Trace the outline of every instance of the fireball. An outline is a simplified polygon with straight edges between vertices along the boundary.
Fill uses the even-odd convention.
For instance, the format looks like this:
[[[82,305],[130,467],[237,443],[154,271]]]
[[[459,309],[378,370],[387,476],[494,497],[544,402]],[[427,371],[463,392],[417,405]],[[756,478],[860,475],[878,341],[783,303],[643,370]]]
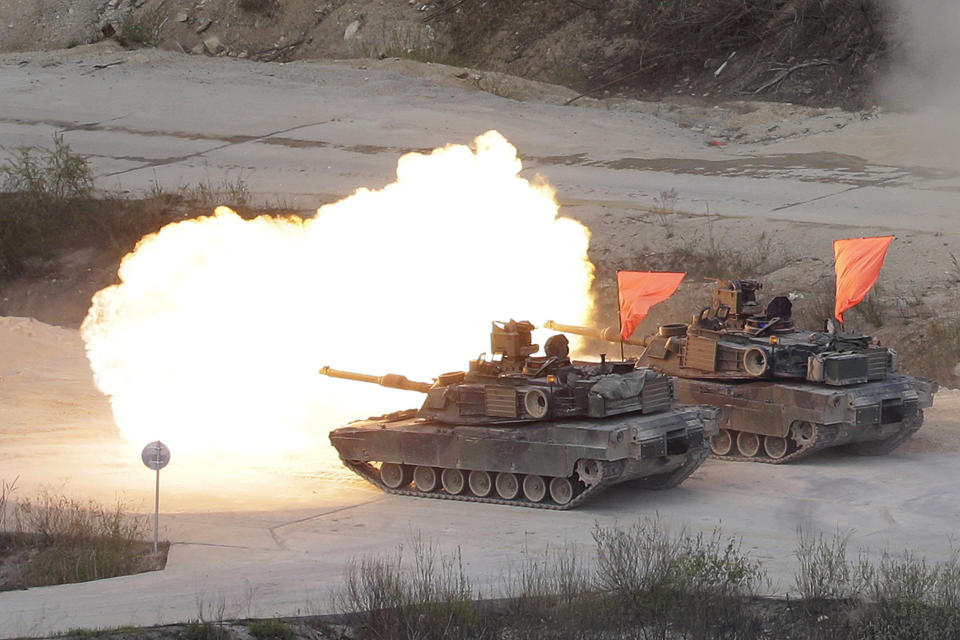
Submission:
[[[449,145],[427,154],[411,153],[399,158],[396,181],[379,190],[361,189],[306,219],[262,217],[247,221],[222,206],[211,216],[172,224],[142,239],[120,265],[120,283],[97,292],[81,329],[97,386],[109,397],[117,426],[133,444],[161,439],[178,452],[298,452],[346,420],[420,405],[421,395],[322,377],[317,370],[323,365],[380,375],[392,372],[427,381],[445,371],[458,370],[487,349],[491,320],[526,319],[539,323],[551,316],[589,322],[593,269],[587,258],[589,231],[579,223],[559,216],[554,190],[541,180],[529,181],[519,175],[522,167],[515,148],[501,134],[490,130],[468,145]]]

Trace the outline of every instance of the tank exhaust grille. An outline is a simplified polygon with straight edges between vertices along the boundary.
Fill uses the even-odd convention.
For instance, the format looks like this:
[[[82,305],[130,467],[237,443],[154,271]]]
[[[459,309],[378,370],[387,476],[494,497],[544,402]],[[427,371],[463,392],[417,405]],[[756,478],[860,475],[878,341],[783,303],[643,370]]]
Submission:
[[[505,386],[491,386],[485,387],[485,414],[488,416],[497,417],[514,418],[518,417],[517,398],[517,393],[514,388]]]
[[[681,365],[686,368],[692,368],[709,372],[716,371],[717,354],[717,341],[707,338],[696,336],[688,336],[685,351],[684,349]]]
[[[656,378],[647,380],[641,393],[642,411],[645,414],[666,410],[670,407],[672,398],[670,382],[668,378],[664,377],[662,378]]]
[[[869,381],[885,379],[887,374],[888,358],[888,354],[886,349],[871,349],[866,353],[867,359],[867,377]]]

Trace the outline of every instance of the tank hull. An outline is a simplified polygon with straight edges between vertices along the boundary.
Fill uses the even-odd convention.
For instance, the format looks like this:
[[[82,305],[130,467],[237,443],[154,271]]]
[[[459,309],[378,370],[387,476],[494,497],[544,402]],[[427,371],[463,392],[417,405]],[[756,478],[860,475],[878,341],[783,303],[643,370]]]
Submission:
[[[853,452],[868,455],[887,454],[922,426],[923,409],[932,406],[936,383],[926,379],[894,374],[882,380],[834,388],[809,382],[726,382],[681,378],[675,378],[676,395],[679,402],[708,404],[720,409],[720,432],[711,439],[712,454],[718,458],[783,464],[807,456],[821,449],[846,445]]]
[[[664,488],[678,484],[700,465],[709,453],[708,438],[717,433],[716,412],[710,408],[682,407],[647,415],[637,413],[600,419],[572,419],[499,426],[450,425],[415,417],[409,412],[355,422],[331,432],[330,439],[346,466],[388,493],[411,496],[472,501],[551,509],[567,509],[579,506],[614,484],[635,480],[643,488]],[[445,471],[456,479],[458,471],[465,483],[459,492],[455,483],[450,491],[434,479],[443,477]],[[384,481],[383,468],[401,472],[402,480]],[[470,480],[471,473],[481,479],[475,492]],[[536,487],[550,485],[545,495],[539,497]],[[570,488],[554,496],[553,485]],[[532,489],[528,494],[525,482],[529,476]],[[521,486],[516,495],[511,495],[514,486]],[[422,487],[417,474],[426,479]],[[501,491],[501,478],[507,487]]]

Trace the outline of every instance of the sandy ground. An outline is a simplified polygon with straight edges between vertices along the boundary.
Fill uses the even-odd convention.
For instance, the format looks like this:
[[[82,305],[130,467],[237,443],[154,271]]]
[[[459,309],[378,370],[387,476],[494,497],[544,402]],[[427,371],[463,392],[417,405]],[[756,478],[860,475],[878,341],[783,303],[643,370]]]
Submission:
[[[301,63],[273,66],[223,59],[187,58],[163,52],[120,52],[104,46],[61,53],[0,55],[0,145],[49,144],[51,133],[60,131],[77,152],[91,155],[101,185],[129,191],[243,176],[258,197],[316,204],[388,182],[401,152],[468,140],[495,127],[518,146],[529,175],[540,173],[556,186],[564,213],[584,221],[593,231],[591,254],[600,269],[629,268],[631,257],[670,235],[737,245],[767,234],[787,257],[780,274],[788,282],[829,267],[831,238],[892,232],[898,236],[883,273],[888,284],[945,306],[957,299],[948,256],[960,248],[954,210],[960,169],[949,149],[923,145],[924,116],[827,112],[753,105],[685,111],[630,102],[563,107],[564,91],[505,81],[497,96],[457,70],[434,66],[420,73],[398,62]],[[227,616],[322,611],[350,556],[393,549],[418,530],[434,537],[445,551],[461,547],[467,572],[489,596],[520,555],[567,543],[589,547],[593,524],[629,524],[642,515],[658,514],[672,525],[707,531],[720,524],[769,566],[774,594],[790,590],[797,528],[851,531],[851,549],[913,549],[935,560],[947,557],[956,525],[960,391],[940,392],[923,428],[909,443],[883,459],[854,458],[830,452],[800,464],[776,467],[710,461],[677,490],[656,494],[617,488],[582,510],[560,513],[387,497],[342,472],[320,433],[315,447],[282,459],[176,459],[162,474],[163,534],[174,543],[166,571],[97,582],[0,594],[0,636],[19,636],[73,629],[193,619],[222,603]],[[77,331],[19,318],[3,318],[0,329],[0,479],[17,480],[18,492],[28,495],[41,486],[108,501],[118,498],[144,512],[152,507],[153,477],[139,462],[140,443],[125,444],[113,425],[107,400],[94,388]],[[677,189],[676,213],[651,217],[649,210],[668,189]],[[745,131],[742,142],[709,147],[717,130]]]

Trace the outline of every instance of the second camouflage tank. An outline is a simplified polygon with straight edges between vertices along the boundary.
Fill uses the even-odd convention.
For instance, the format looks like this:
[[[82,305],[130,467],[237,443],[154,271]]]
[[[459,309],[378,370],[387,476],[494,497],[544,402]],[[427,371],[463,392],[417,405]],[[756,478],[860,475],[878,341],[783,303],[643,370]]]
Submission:
[[[876,345],[869,336],[838,332],[834,326],[824,331],[798,330],[791,321],[792,303],[785,297],[777,296],[763,310],[755,297],[761,283],[750,280],[721,280],[715,291],[712,305],[701,310],[690,323],[664,324],[650,337],[626,341],[645,348],[636,363],[675,377],[677,398],[682,402],[708,404],[721,410],[720,432],[709,440],[713,454],[721,458],[780,463],[806,456],[824,448],[845,445],[853,452],[865,455],[883,455],[895,449],[922,425],[924,408],[931,406],[938,385],[932,380],[899,374],[896,351]],[[547,328],[618,342],[620,332],[547,323]]]
[[[683,482],[708,456],[708,438],[718,433],[714,408],[676,405],[670,378],[651,370],[620,362],[571,362],[565,336],[555,336],[546,342],[544,357],[533,357],[539,346],[532,344],[530,322],[494,323],[491,338],[492,352],[501,359],[471,361],[468,371],[443,374],[433,383],[412,382],[397,374],[378,377],[323,368],[322,374],[426,393],[422,407],[356,422],[332,431],[329,438],[346,466],[386,492],[403,495],[558,509],[575,508],[613,484],[634,481],[638,488],[664,489]]]

